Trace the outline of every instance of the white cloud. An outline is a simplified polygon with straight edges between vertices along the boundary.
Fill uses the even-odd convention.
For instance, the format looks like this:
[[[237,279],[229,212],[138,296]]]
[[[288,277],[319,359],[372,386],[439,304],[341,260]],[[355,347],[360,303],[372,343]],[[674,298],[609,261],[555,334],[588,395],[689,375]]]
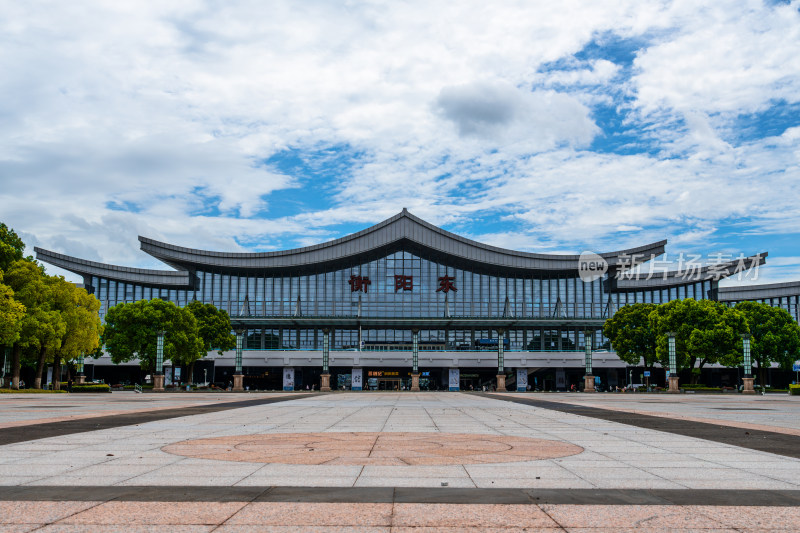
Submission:
[[[731,144],[721,133],[738,114],[762,111],[780,100],[797,102],[800,76],[798,4],[772,6],[753,1],[659,2],[626,1],[609,4],[572,0],[553,4],[464,2],[453,3],[201,2],[10,3],[0,21],[0,203],[1,218],[42,246],[113,263],[146,266],[158,265],[138,251],[137,233],[188,246],[225,250],[272,249],[338,237],[332,226],[345,223],[366,226],[406,208],[434,223],[456,227],[476,237],[525,247],[616,249],[670,236],[687,245],[712,240],[715,230],[731,217],[753,217],[751,232],[796,232],[800,218],[793,204],[799,179],[800,128],[772,138]],[[276,204],[276,192],[302,186],[308,176],[292,176],[262,163],[285,148],[309,154],[337,146],[349,160],[324,188],[326,198],[305,197],[306,205],[293,211]],[[619,109],[621,128],[631,127],[656,147],[648,153],[623,155],[590,150],[602,131],[592,106],[599,102]],[[573,56],[602,34],[641,42],[631,74],[609,58],[576,61]],[[510,224],[507,231],[470,225],[478,214]],[[562,60],[571,66],[566,71],[543,70],[541,66]]]

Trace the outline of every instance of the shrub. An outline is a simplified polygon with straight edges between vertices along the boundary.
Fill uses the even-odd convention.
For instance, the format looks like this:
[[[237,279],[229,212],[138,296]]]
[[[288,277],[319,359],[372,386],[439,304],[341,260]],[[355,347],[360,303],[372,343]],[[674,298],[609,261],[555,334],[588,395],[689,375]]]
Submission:
[[[54,390],[32,389],[22,389],[18,390],[10,389],[0,389],[0,394],[16,394],[20,393],[24,394],[37,393],[43,393],[47,394],[58,393],[66,393],[66,390]]]
[[[789,393],[792,395],[800,395],[800,384],[791,384],[793,385],[789,385]]]
[[[110,387],[106,384],[73,384],[72,389],[72,393],[85,393],[106,392],[110,392]],[[67,391],[67,385],[62,383],[62,391]]]

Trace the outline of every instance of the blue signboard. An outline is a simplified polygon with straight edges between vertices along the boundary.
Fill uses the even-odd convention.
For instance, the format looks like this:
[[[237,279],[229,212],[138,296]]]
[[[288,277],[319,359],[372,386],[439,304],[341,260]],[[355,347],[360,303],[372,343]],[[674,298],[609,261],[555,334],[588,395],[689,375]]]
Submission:
[[[650,371],[644,371],[644,377],[650,377]]]

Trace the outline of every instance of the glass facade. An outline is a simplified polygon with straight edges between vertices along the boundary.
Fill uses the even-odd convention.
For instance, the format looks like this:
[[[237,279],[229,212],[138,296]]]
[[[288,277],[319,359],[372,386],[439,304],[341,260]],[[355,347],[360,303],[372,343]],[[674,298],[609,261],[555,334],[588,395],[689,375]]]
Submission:
[[[233,316],[264,317],[267,325],[269,316],[397,318],[454,317],[475,317],[479,318],[520,317],[536,319],[560,318],[568,325],[570,319],[604,319],[624,305],[639,302],[663,303],[676,298],[708,298],[712,291],[712,281],[705,281],[669,288],[608,293],[608,277],[585,283],[578,276],[545,271],[532,271],[524,275],[514,276],[477,272],[422,258],[407,251],[398,251],[381,258],[326,272],[303,275],[277,275],[250,271],[239,274],[206,270],[196,270],[196,286],[193,290],[160,288],[124,283],[102,278],[92,278],[92,288],[102,304],[101,315],[116,304],[144,299],[161,298],[182,306],[194,299],[213,304]],[[585,326],[569,326],[510,329],[504,333],[506,350],[555,351],[583,351],[585,343]],[[404,329],[340,329],[332,329],[330,349],[407,350],[411,342],[411,331]],[[276,328],[265,327],[248,330],[245,347],[250,350],[299,349],[319,350],[322,346],[322,329]],[[491,329],[470,328],[466,329],[421,329],[420,350],[497,349],[497,332]],[[593,345],[599,348],[608,347],[607,340],[596,329]]]

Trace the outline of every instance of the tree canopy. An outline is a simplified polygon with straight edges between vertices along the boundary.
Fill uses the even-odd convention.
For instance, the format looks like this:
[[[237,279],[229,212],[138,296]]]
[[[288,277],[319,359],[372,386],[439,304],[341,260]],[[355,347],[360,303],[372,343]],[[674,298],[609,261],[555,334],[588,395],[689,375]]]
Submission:
[[[696,382],[703,367],[707,364],[724,363],[736,357],[737,351],[741,349],[741,334],[748,332],[747,323],[742,314],[716,301],[688,299],[676,300],[657,306],[651,317],[651,324],[657,336],[656,351],[658,359],[663,367],[668,367],[668,332],[676,333],[676,360],[678,371],[689,370],[692,374],[692,383]]]
[[[766,385],[765,369],[770,367],[772,363],[777,363],[784,369],[790,369],[793,362],[800,353],[800,327],[786,310],[761,303],[748,301],[737,304],[734,309],[741,313],[748,323],[751,336],[751,361],[756,364],[759,371],[759,382],[762,386]],[[742,354],[729,363],[741,364]],[[749,369],[744,369],[747,374]]]
[[[220,355],[225,351],[235,348],[235,338],[231,332],[232,328],[229,316],[225,310],[221,310],[212,304],[207,304],[194,300],[184,308],[193,314],[198,324],[199,335],[203,342],[205,351],[208,352],[216,348]]]
[[[619,358],[628,364],[638,365],[642,359],[645,366],[651,368],[657,360],[656,351],[656,336],[650,320],[650,316],[657,306],[649,303],[639,303],[623,306],[610,318],[604,323],[603,333],[610,341]]]
[[[158,299],[119,304],[109,309],[105,318],[106,324],[102,334],[102,341],[115,364],[130,361],[138,357],[141,368],[147,371],[155,371],[157,336],[159,331],[165,331],[164,350],[164,358],[172,361],[173,365],[188,365],[205,355],[204,345],[199,333],[197,321],[192,313],[169,302]]]

